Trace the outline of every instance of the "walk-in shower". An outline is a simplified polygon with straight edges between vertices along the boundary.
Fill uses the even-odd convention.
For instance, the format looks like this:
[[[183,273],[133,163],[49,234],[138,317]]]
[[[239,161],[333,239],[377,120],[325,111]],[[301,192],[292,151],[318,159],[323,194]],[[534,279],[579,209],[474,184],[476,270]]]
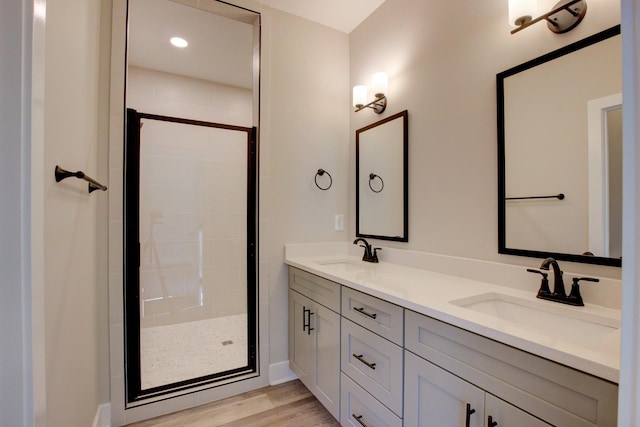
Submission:
[[[126,104],[124,179],[124,254],[125,393],[127,405],[132,405],[252,377],[258,376],[257,265],[258,208],[257,201],[257,79],[255,73],[258,14],[242,10],[234,15],[244,17],[239,21],[223,15],[233,6],[211,0],[206,11],[170,0],[129,0],[129,26]],[[182,51],[168,44],[171,36],[180,36],[188,41],[189,47]]]

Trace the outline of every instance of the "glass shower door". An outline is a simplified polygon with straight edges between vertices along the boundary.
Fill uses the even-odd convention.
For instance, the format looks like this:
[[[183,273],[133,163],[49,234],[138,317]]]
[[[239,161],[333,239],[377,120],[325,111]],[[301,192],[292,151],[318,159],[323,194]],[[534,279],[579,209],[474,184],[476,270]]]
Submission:
[[[255,161],[254,129],[139,113],[129,109],[126,168],[126,212],[125,237],[128,250],[125,258],[126,270],[127,398],[129,402],[190,387],[209,384],[256,372]]]

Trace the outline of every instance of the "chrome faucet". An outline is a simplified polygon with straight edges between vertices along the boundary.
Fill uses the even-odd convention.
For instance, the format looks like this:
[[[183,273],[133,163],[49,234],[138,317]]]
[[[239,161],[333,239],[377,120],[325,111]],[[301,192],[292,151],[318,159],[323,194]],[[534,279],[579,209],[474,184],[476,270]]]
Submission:
[[[360,242],[364,243],[360,246],[364,248],[364,254],[362,260],[366,262],[379,263],[377,252],[381,248],[374,248],[363,238],[358,238],[354,240],[353,244],[358,244],[356,243]]]
[[[579,281],[599,282],[600,279],[588,277],[577,277],[573,278],[573,282],[570,293],[567,297],[563,279],[563,273],[559,266],[558,262],[553,258],[547,258],[542,263],[539,270],[531,269],[527,269],[528,272],[536,273],[542,275],[542,283],[537,295],[537,298],[553,301],[576,306],[585,306],[580,292],[579,285]],[[553,269],[554,277],[554,288],[553,292],[550,291],[548,281],[548,274],[540,270],[549,271],[550,265]]]

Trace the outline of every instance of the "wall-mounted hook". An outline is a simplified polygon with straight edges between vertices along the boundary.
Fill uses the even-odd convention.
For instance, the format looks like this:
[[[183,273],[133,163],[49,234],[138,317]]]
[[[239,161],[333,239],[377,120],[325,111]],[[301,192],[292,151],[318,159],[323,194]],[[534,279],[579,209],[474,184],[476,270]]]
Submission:
[[[73,177],[84,180],[88,182],[88,192],[90,193],[96,190],[106,191],[107,187],[101,184],[92,178],[86,176],[84,172],[80,171],[74,172],[67,171],[56,165],[55,170],[55,178],[57,183],[69,177]]]
[[[372,191],[376,193],[380,193],[384,188],[384,182],[382,178],[380,176],[370,172],[369,177],[369,186]],[[377,178],[380,180],[380,187],[378,190],[374,189],[371,182]]]
[[[318,169],[318,170],[315,176],[315,184],[319,189],[324,190],[328,190],[332,185],[332,178],[329,172],[328,172],[323,169]],[[326,174],[329,178],[329,185],[325,187],[321,187],[318,183],[318,176],[322,177]]]

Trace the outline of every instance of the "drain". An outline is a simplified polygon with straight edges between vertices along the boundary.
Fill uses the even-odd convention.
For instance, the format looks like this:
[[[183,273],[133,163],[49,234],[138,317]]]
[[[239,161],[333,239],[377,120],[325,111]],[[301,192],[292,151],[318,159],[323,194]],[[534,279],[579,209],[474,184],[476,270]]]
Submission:
[[[225,340],[227,341],[223,341],[222,344],[224,346],[225,346],[233,344],[233,341],[231,340]]]

